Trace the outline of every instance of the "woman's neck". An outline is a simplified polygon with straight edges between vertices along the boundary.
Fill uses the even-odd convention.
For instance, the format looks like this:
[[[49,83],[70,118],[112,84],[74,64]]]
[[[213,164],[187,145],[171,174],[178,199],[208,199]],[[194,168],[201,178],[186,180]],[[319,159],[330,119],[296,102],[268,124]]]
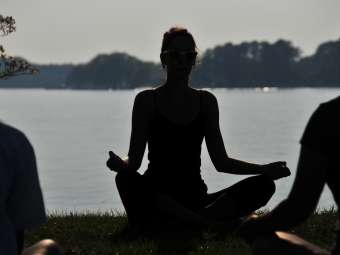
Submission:
[[[175,91],[183,91],[189,88],[189,80],[188,78],[184,79],[172,79],[168,77],[167,81],[165,82],[164,87],[166,87],[168,89]]]

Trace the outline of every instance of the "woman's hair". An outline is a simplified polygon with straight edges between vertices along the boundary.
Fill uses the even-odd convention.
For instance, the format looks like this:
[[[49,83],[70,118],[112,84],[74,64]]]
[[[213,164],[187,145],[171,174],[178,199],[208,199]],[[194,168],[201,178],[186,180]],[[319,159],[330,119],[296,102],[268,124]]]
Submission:
[[[198,49],[195,41],[192,35],[186,28],[178,26],[173,26],[175,27],[172,27],[167,31],[164,33],[162,43],[161,49],[161,53],[162,53],[166,50],[167,50],[173,39],[178,36],[184,36],[188,37],[191,41],[194,47],[194,49],[198,51]]]
[[[199,50],[196,43],[194,38],[192,35],[186,28],[178,26],[174,26],[164,33],[162,43],[161,50],[161,54],[168,49],[173,39],[178,36],[184,36],[188,37],[191,41],[195,50],[199,52]],[[197,56],[194,67],[200,64],[200,57],[198,54],[198,58]],[[163,63],[161,68],[164,70],[166,69],[165,64],[164,66]]]

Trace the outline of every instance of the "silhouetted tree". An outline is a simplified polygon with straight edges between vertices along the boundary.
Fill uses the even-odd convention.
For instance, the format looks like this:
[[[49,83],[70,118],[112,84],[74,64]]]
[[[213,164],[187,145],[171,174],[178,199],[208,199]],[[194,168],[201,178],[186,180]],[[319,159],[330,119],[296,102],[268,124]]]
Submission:
[[[294,70],[295,64],[300,60],[300,56],[301,52],[298,48],[293,47],[291,42],[282,40],[278,40],[277,42],[271,45],[267,43],[262,43],[261,60],[262,71],[263,79],[263,86],[289,86],[293,84],[296,79],[297,75]]]
[[[257,68],[256,62],[258,61],[256,52],[254,52],[257,42],[249,44],[245,43],[239,45],[235,45],[228,43],[223,46],[218,46],[213,49],[207,50],[203,56],[201,65],[193,72],[192,77],[194,83],[201,87],[226,87],[249,86],[255,81],[253,76],[257,76],[256,68]]]
[[[311,56],[301,60],[298,66],[298,70],[301,84],[305,86],[321,87],[328,86],[340,86],[340,41],[335,41],[333,42],[327,42],[320,45],[317,50],[315,54]]]
[[[0,44],[0,68],[2,65],[4,69],[0,71],[0,79],[7,79],[14,76],[25,74],[34,74],[38,72],[39,70],[35,67],[32,66],[26,62],[21,60],[16,59],[10,56],[8,56],[4,53],[5,51],[4,47]],[[5,36],[15,31],[16,29],[15,24],[15,20],[10,16],[5,17],[0,14],[0,30],[2,33],[0,36]]]

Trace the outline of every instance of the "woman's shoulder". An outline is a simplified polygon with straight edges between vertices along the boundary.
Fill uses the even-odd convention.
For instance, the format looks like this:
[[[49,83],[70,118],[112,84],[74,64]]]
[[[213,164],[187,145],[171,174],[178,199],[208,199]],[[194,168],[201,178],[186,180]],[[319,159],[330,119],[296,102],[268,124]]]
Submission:
[[[213,104],[213,105],[217,104],[217,100],[215,96],[210,91],[206,90],[201,90],[202,96],[203,103],[210,105]]]
[[[135,98],[136,101],[148,101],[152,98],[154,98],[154,89],[147,89],[145,90],[144,90],[138,93]]]
[[[142,108],[145,110],[153,110],[155,107],[155,98],[154,89],[147,89],[138,93],[135,98],[134,105],[134,106],[138,108]]]

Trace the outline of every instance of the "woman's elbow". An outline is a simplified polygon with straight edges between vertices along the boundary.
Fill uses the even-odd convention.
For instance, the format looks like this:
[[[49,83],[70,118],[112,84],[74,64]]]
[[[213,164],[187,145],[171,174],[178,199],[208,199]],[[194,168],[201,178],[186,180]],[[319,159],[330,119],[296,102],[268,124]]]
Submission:
[[[229,158],[227,158],[223,160],[218,159],[220,160],[214,160],[213,163],[215,168],[217,172],[224,173],[232,173],[229,171],[231,168],[231,162]]]
[[[219,172],[224,172],[225,173],[226,172],[226,168],[225,168],[221,166],[219,166],[215,167],[216,171]]]
[[[136,162],[130,161],[128,165],[128,168],[133,171],[138,171],[139,167],[140,169],[141,163],[142,162]]]
[[[217,162],[219,163],[214,163],[214,166],[217,172],[223,172],[225,173],[229,171],[226,171],[230,168],[229,167],[227,163],[228,162]]]

